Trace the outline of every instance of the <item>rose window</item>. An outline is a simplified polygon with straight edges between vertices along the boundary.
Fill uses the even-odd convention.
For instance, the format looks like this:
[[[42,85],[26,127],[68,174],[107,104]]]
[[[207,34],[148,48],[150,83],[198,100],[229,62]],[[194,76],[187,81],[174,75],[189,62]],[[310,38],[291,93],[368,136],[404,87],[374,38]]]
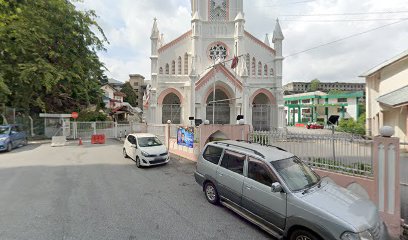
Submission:
[[[209,49],[209,56],[211,60],[215,60],[219,58],[222,60],[225,60],[227,57],[227,49],[224,45],[220,44],[217,44],[213,46]]]

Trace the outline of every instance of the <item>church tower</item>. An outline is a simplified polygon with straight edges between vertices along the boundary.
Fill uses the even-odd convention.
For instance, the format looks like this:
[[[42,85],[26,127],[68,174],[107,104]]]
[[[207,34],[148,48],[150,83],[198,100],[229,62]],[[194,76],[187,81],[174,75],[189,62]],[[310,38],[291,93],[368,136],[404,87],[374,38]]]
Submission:
[[[158,29],[157,23],[157,19],[155,17],[152,29],[150,38],[151,40],[151,58],[150,56],[151,62],[151,83],[152,87],[150,93],[149,102],[152,104],[149,104],[151,109],[149,112],[150,116],[148,116],[148,118],[154,120],[152,121],[156,121],[156,109],[157,107],[156,94],[158,82],[158,52],[160,36],[160,33]]]
[[[236,124],[238,119],[244,119],[245,123],[252,124],[255,130],[268,131],[282,126],[285,122],[281,116],[283,112],[282,79],[282,65],[283,61],[282,46],[284,38],[278,20],[273,35],[260,36],[262,40],[245,30],[246,17],[242,0],[191,0],[191,28],[174,39],[169,39],[166,44],[158,29],[157,23],[154,19],[151,35],[151,88],[148,108],[145,108],[148,118],[148,122],[163,124],[170,120],[175,124],[191,125],[193,119],[209,120],[212,124]],[[266,24],[265,32],[271,32],[272,25]]]

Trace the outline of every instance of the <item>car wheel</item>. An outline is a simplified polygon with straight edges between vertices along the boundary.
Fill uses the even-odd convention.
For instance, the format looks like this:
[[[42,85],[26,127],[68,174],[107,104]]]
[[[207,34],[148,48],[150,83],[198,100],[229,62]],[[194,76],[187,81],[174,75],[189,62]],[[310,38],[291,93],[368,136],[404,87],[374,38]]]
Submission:
[[[28,145],[28,141],[26,137],[23,141],[23,146],[24,146]]]
[[[12,145],[13,144],[9,143],[7,145],[7,152],[10,152],[12,149]]]
[[[205,195],[209,203],[216,205],[219,201],[219,197],[218,193],[214,184],[210,182],[207,182],[204,187],[204,189]]]
[[[139,168],[141,168],[140,159],[137,155],[136,157],[136,161],[135,159],[136,163],[136,166]]]
[[[319,240],[321,239],[314,234],[306,230],[299,229],[294,231],[293,232],[290,237],[290,240]]]
[[[128,156],[126,152],[125,148],[123,148],[123,156],[124,158],[128,158]]]

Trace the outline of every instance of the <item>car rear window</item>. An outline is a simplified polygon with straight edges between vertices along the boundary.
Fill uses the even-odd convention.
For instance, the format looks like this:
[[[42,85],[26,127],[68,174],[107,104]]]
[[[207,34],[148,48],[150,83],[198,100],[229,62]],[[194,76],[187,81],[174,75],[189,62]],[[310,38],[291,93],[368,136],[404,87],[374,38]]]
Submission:
[[[211,145],[207,147],[203,154],[203,158],[208,161],[215,164],[218,164],[220,158],[222,153],[223,149],[218,147],[212,146]]]

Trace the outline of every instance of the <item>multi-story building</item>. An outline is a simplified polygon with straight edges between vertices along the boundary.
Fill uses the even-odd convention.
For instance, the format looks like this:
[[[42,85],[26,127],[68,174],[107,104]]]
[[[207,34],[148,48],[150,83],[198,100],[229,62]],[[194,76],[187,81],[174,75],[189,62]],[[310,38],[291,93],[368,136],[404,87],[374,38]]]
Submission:
[[[124,101],[125,94],[119,91],[114,87],[110,84],[106,84],[101,87],[101,88],[104,93],[103,100],[107,109],[113,109],[122,106]]]
[[[365,91],[365,83],[358,83],[338,82],[320,82],[318,86],[317,91],[328,92],[332,90],[336,90],[348,92]],[[283,88],[286,95],[291,94],[295,94],[299,93],[310,92],[311,90],[311,83],[309,82],[292,82],[287,84],[283,86]]]
[[[129,82],[136,93],[137,97],[137,102],[135,107],[140,107],[138,108],[143,109],[143,95],[146,88],[145,81],[145,77],[139,74],[130,74],[129,77]]]
[[[367,86],[366,93],[367,97],[366,106],[367,110],[366,121],[366,135],[373,136],[379,135],[380,128],[384,126],[389,126],[393,127],[395,132],[394,136],[399,137],[402,142],[408,142],[408,50],[373,68],[360,76],[365,78]]]
[[[350,118],[357,119],[361,112],[361,106],[365,104],[363,100],[364,93],[361,91],[351,93],[333,94],[329,94],[319,91],[311,92],[284,96],[285,104],[286,119],[288,125],[294,125],[297,123],[304,123],[320,121],[327,122],[330,116],[337,115],[341,119],[348,119]]]

